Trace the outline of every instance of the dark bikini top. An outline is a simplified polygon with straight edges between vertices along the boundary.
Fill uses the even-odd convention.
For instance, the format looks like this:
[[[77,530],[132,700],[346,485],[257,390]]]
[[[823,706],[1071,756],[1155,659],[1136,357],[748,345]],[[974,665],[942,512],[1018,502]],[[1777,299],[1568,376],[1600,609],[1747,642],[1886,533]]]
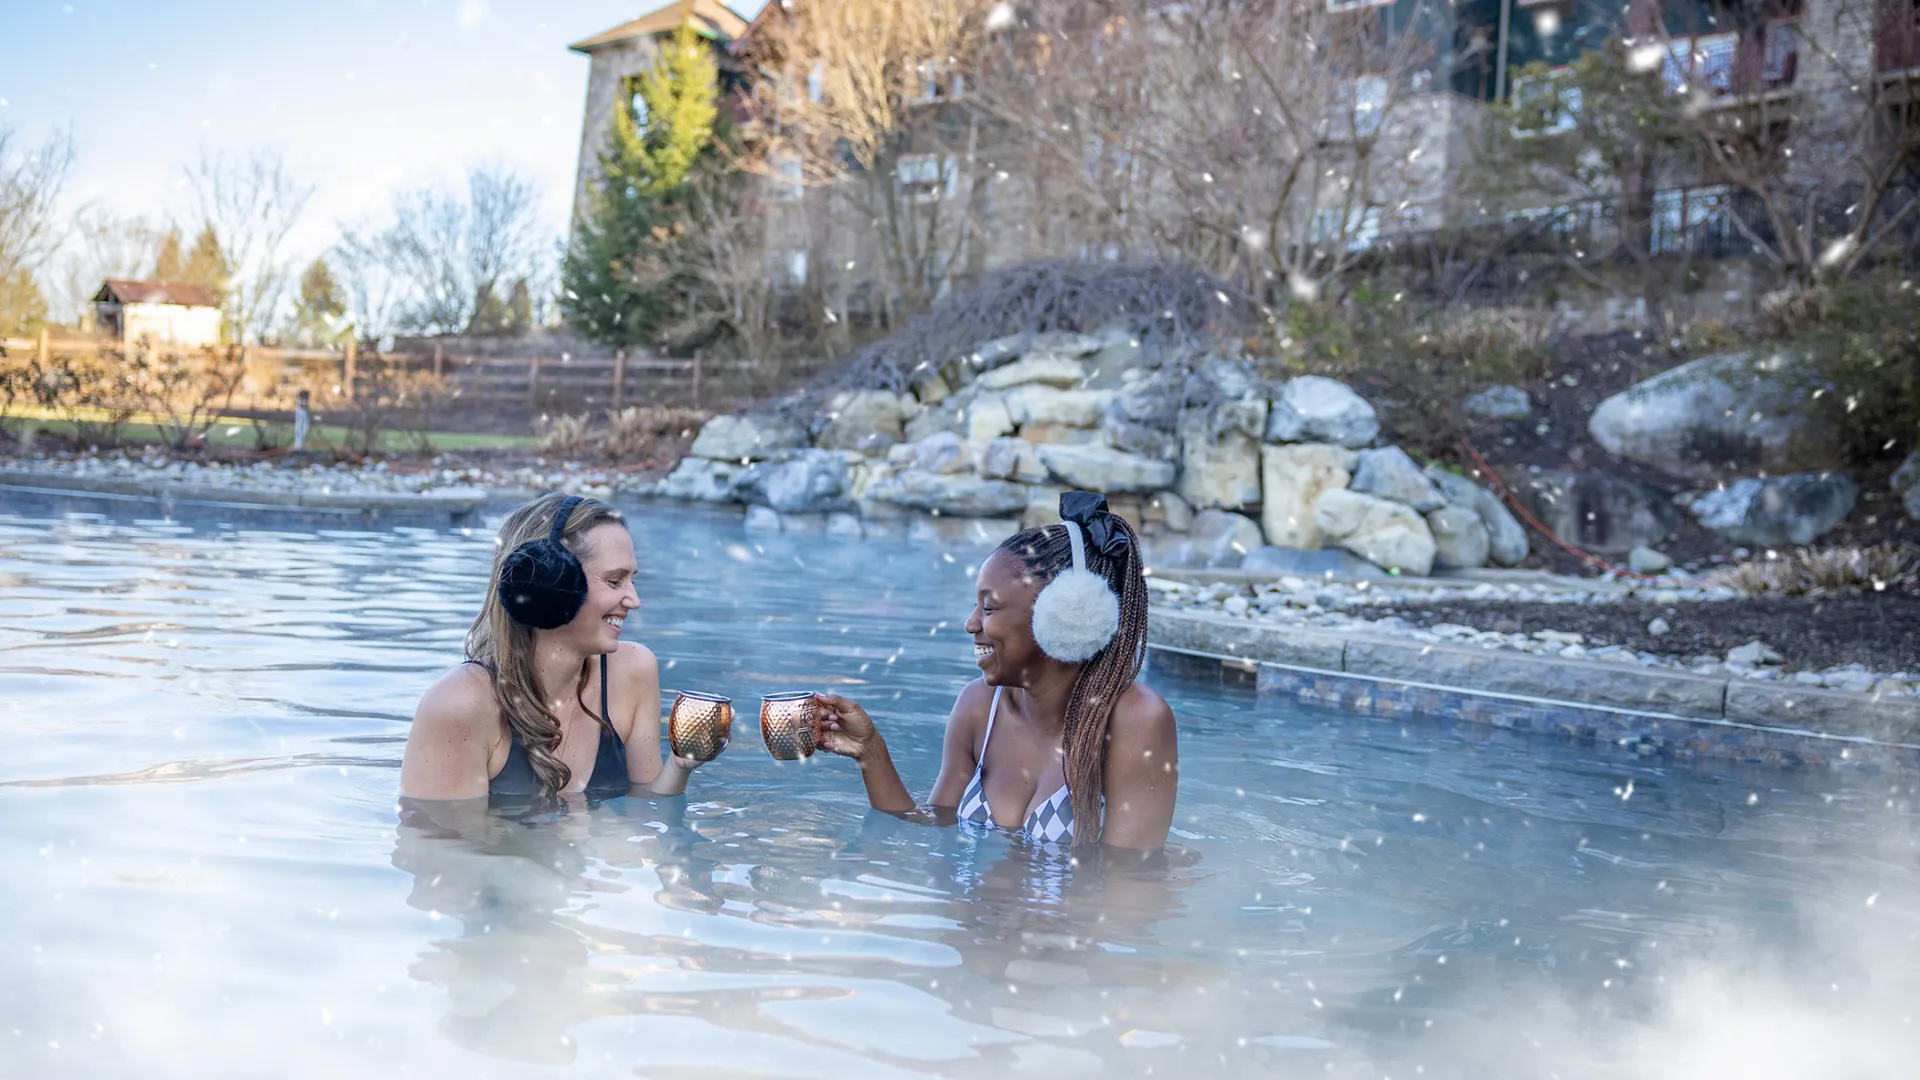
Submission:
[[[627,795],[630,785],[625,747],[610,721],[608,701],[608,661],[605,653],[600,658],[601,701],[598,719],[600,728],[599,739],[592,770],[584,793],[591,798],[609,798]],[[489,800],[524,801],[542,795],[541,783],[528,758],[518,734],[510,728],[510,745],[508,757],[499,773],[492,777],[489,784]]]

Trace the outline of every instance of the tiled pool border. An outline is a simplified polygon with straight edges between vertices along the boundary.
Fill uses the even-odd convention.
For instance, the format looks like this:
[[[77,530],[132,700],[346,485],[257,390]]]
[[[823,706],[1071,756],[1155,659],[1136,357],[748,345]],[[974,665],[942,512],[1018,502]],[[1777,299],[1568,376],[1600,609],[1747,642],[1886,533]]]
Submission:
[[[1438,646],[1270,626],[1222,615],[1154,612],[1148,638],[1157,668],[1177,677],[1251,682],[1261,696],[1273,696],[1377,718],[1438,718],[1607,744],[1635,754],[1684,759],[1697,757],[1770,764],[1920,773],[1920,702],[1733,679],[1715,679],[1592,661],[1575,661],[1459,646]],[[1665,708],[1634,707],[1634,702],[1667,704]]]

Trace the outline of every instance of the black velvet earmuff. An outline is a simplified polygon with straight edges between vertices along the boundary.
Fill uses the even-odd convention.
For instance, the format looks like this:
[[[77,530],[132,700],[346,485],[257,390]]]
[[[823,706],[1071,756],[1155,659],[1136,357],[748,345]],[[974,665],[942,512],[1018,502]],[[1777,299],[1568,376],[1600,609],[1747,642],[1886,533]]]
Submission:
[[[557,508],[548,536],[518,545],[503,562],[499,582],[499,594],[502,605],[514,621],[538,629],[551,630],[566,625],[579,613],[587,597],[588,586],[584,570],[576,556],[561,543],[570,514],[584,501],[580,496],[569,496]]]

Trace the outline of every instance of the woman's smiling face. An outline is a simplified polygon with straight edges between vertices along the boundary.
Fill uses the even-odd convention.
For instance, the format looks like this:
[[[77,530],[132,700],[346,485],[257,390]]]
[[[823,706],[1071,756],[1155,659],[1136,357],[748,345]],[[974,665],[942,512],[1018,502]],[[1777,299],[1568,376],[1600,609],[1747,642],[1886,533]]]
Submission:
[[[594,527],[581,538],[581,561],[588,587],[587,597],[580,611],[564,631],[573,635],[587,654],[607,653],[616,650],[626,615],[640,605],[633,581],[636,559],[631,537],[624,525],[608,522]]]
[[[976,604],[963,627],[973,640],[977,662],[990,685],[1020,685],[1024,674],[1045,659],[1032,634],[1032,608],[1041,584],[1014,555],[996,550],[982,565],[976,578]]]

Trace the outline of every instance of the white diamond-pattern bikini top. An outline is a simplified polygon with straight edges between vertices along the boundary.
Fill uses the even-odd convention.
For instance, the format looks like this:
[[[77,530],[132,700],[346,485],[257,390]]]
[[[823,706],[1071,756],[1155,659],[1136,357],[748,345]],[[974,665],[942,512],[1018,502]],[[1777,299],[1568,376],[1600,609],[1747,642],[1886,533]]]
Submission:
[[[1071,843],[1074,835],[1073,813],[1068,787],[1064,783],[1049,798],[1028,814],[1019,831],[1032,841],[1040,843]],[[964,791],[957,813],[960,821],[998,828],[984,795],[984,762],[1003,688],[995,688],[978,764],[970,782]]]

